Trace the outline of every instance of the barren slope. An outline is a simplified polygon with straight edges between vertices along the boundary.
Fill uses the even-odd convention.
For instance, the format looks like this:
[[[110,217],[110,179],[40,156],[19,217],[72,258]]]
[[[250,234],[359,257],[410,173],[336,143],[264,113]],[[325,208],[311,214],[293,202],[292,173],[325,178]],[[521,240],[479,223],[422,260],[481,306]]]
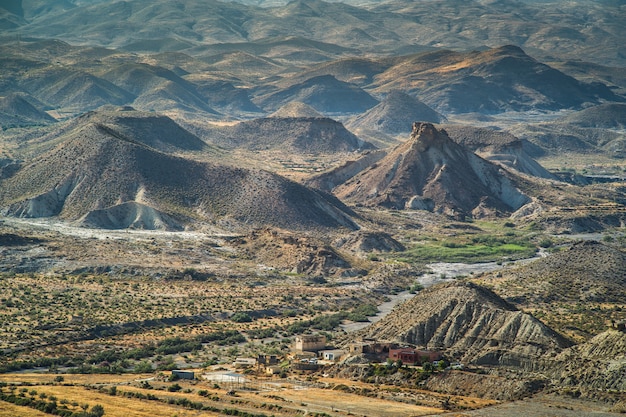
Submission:
[[[128,209],[119,206],[131,202],[138,203],[140,212],[151,215],[151,208],[184,224],[192,224],[196,221],[210,222],[233,228],[268,225],[299,230],[321,228],[356,227],[341,205],[307,188],[270,173],[197,162],[164,154],[120,134],[102,123],[87,121],[79,124],[69,131],[58,146],[24,165],[11,177],[3,180],[0,187],[0,203],[5,214],[27,217],[40,217],[59,216],[65,219],[75,220],[87,215],[85,219],[91,226],[96,219],[101,219],[100,226],[107,227],[111,223],[109,216],[117,218],[121,227],[128,226],[120,218],[128,218]],[[151,221],[141,222],[144,227],[150,227]]]
[[[533,361],[546,355],[557,352],[571,345],[570,342],[531,316],[521,312],[487,289],[470,283],[456,282],[428,288],[398,307],[390,314],[361,332],[361,336],[381,340],[387,340],[435,349],[442,349],[465,363],[486,364],[533,367]]]

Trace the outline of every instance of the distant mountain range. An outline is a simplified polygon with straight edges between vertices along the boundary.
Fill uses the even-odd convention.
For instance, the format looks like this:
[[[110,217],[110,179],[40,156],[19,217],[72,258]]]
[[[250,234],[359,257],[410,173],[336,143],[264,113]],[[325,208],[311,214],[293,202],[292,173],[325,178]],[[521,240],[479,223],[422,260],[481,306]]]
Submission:
[[[3,18],[3,26],[23,35],[62,39],[73,43],[120,47],[154,39],[170,39],[169,47],[179,50],[188,44],[191,49],[194,45],[242,42],[256,42],[264,38],[280,36],[298,36],[368,52],[379,52],[399,54],[417,52],[419,48],[448,48],[463,50],[512,44],[523,47],[535,55],[574,58],[616,66],[624,65],[623,12],[620,1],[581,1],[569,3],[544,1],[478,1],[441,0],[416,2],[406,0],[325,2],[320,0],[310,1],[252,1],[227,2],[194,0],[182,3],[135,0],[131,2],[81,1],[45,2],[38,0],[11,2]]]

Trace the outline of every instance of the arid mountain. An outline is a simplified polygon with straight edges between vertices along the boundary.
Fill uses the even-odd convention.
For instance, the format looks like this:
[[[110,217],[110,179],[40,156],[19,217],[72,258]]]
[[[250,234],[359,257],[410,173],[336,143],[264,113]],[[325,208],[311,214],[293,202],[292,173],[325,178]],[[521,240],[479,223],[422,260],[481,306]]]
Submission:
[[[52,107],[66,111],[81,112],[91,110],[106,104],[121,105],[128,104],[134,100],[134,95],[105,80],[86,72],[53,66],[29,72],[19,80],[19,86],[34,97]]]
[[[325,114],[352,114],[362,112],[376,105],[378,101],[363,90],[355,85],[340,81],[330,75],[325,75],[312,78],[271,93],[265,94],[254,100],[259,106],[268,111],[274,111],[292,101],[302,102]]]
[[[582,127],[576,124],[604,123],[615,124],[620,120],[612,117],[603,117],[602,113],[591,116],[590,111],[585,110],[580,119],[575,113],[570,116],[575,122],[571,123],[563,119],[549,122],[533,123],[522,123],[509,127],[509,132],[519,137],[523,137],[545,153],[545,154],[558,155],[564,152],[586,154],[604,154],[614,157],[621,157],[626,155],[626,140],[620,128]]]
[[[341,123],[329,118],[321,117],[268,117],[239,123],[233,126],[226,126],[213,129],[207,136],[207,141],[216,145],[226,148],[243,148],[251,150],[278,149],[293,152],[301,152],[314,154],[348,152],[374,148],[371,144],[363,141],[347,130]]]
[[[495,113],[506,111],[522,111],[531,109],[556,110],[566,108],[578,108],[585,104],[592,103],[599,104],[602,100],[615,101],[624,101],[603,84],[585,84],[528,56],[521,48],[513,46],[504,46],[481,52],[460,53],[449,51],[431,52],[408,57],[376,77],[376,92],[381,93],[398,89],[411,93],[417,93],[426,104],[444,113],[465,113],[472,112]]]
[[[528,202],[528,198],[517,189],[502,169],[478,156],[450,139],[445,131],[436,129],[432,124],[422,123],[415,123],[410,139],[397,147],[381,160],[334,189],[334,193],[341,199],[354,203],[371,206],[380,206],[398,209],[420,209],[432,210],[457,217],[490,215],[514,211]]]
[[[31,103],[34,99],[29,100],[29,98],[19,94],[11,93],[4,96],[0,97],[0,128],[5,129],[15,127],[50,124],[55,122],[55,119],[50,116],[41,109]]]
[[[557,179],[549,171],[544,168],[527,153],[528,142],[522,140],[509,133],[486,128],[476,128],[471,126],[453,125],[446,125],[445,129],[451,139],[476,153],[483,158],[492,162],[503,165],[529,175],[550,179]]]
[[[399,91],[392,91],[376,106],[362,114],[352,119],[347,125],[348,128],[359,131],[359,129],[376,130],[391,134],[411,133],[412,123],[416,121],[436,123],[440,123],[446,120],[445,116],[437,112],[417,99]]]
[[[311,107],[301,102],[294,101],[290,102],[276,111],[270,115],[270,117],[285,118],[321,118],[324,116]]]
[[[626,129],[626,104],[618,103],[606,103],[579,111],[563,118],[561,123],[568,123],[579,127],[590,128],[619,129]]]
[[[624,66],[623,15],[620,3],[586,1],[572,2],[553,7],[547,14],[545,4],[532,2],[478,1],[441,0],[422,2],[403,0],[379,2],[355,2],[351,5],[338,2],[309,1],[277,2],[271,3],[275,7],[261,8],[257,5],[269,3],[249,2],[245,5],[236,2],[202,1],[187,1],[183,4],[140,0],[117,5],[102,1],[79,2],[70,0],[52,3],[35,0],[23,5],[23,17],[18,13],[7,13],[6,26],[20,31],[23,35],[61,39],[77,44],[89,43],[104,46],[137,46],[161,50],[168,47],[178,51],[188,45],[253,42],[272,37],[300,37],[370,53],[399,54],[413,53],[428,48],[445,48],[465,50],[509,44],[516,44],[532,52],[534,56],[562,56],[615,66]],[[159,41],[150,46],[149,40]]]
[[[360,332],[359,336],[380,340],[384,340],[441,350],[464,363],[516,366],[532,369],[537,359],[557,353],[573,344],[533,317],[518,310],[488,289],[470,283],[456,282],[438,285],[424,290],[392,311],[389,315]]]
[[[0,201],[4,214],[25,217],[43,217],[58,216],[92,226],[125,228],[134,225],[140,227],[190,225],[197,221],[214,223],[226,228],[273,226],[296,230],[340,227],[357,228],[349,215],[339,203],[307,188],[265,171],[256,171],[198,162],[165,154],[129,138],[100,122],[87,119],[67,131],[57,147],[25,164],[15,173],[1,182]]]
[[[79,126],[87,123],[98,124],[108,128],[118,137],[140,143],[160,151],[172,153],[188,151],[210,151],[209,146],[196,136],[181,127],[168,117],[149,112],[136,111],[132,107],[123,107],[110,110],[101,110],[87,113],[76,119],[74,124]]]

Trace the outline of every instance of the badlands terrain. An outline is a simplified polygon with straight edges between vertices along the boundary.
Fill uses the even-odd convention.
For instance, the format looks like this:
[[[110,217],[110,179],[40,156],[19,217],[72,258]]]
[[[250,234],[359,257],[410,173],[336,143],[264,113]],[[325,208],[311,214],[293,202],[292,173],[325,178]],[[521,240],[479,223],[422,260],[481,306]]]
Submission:
[[[622,1],[491,0],[193,1],[13,0],[0,5],[0,416],[333,416],[611,416],[626,412],[626,49],[626,4]],[[323,340],[323,346],[302,347],[303,340]],[[395,348],[405,349],[404,361],[392,356]]]

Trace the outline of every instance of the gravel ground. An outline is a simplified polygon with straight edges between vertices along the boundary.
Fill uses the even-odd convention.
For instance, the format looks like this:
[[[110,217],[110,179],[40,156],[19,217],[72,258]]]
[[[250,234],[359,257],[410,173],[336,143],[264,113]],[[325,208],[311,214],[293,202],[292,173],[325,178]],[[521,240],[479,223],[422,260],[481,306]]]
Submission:
[[[565,398],[548,395],[541,395],[528,399],[507,403],[472,411],[462,412],[455,412],[440,414],[437,416],[472,417],[517,417],[521,416],[526,417],[614,417],[622,414],[608,412],[610,406],[604,403]]]

